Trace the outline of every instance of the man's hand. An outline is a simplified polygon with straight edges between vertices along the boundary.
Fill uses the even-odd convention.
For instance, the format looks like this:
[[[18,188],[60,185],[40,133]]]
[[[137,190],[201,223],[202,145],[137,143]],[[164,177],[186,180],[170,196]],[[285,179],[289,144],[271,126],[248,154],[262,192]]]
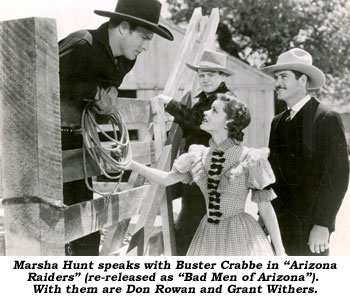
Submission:
[[[329,231],[327,227],[320,226],[318,225],[314,225],[310,232],[308,245],[312,253],[317,253],[317,254],[321,253],[329,248]]]
[[[164,104],[167,105],[172,99],[172,98],[163,94],[160,94],[158,95],[154,98],[158,98],[162,100],[163,100]]]
[[[113,86],[106,90],[102,88],[98,87],[98,90],[95,99],[98,100],[94,102],[94,103],[97,108],[98,109],[96,109],[98,113],[104,115],[112,113],[113,110],[115,106],[118,96],[118,90]]]

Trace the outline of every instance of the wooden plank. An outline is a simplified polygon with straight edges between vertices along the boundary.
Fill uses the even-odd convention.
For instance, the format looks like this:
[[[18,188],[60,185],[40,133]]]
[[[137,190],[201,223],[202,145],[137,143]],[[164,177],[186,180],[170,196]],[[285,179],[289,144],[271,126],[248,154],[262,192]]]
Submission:
[[[118,98],[115,104],[116,109],[119,111],[127,125],[133,126],[136,124],[145,124],[149,123],[152,117],[151,112],[151,107],[150,100],[142,99]],[[77,117],[76,121],[72,119],[69,119],[69,125],[80,126],[81,124],[80,119],[81,118]],[[97,118],[99,124],[107,124],[108,119],[102,116],[95,117]],[[65,122],[64,117],[66,113],[65,110],[65,105],[62,105],[62,121]]]
[[[163,244],[166,249],[168,255],[176,255],[176,247],[174,233],[173,211],[172,206],[172,198],[164,195],[174,195],[179,191],[179,186],[177,183],[176,185],[170,186],[164,189],[163,187],[158,185],[158,190],[155,190],[154,194],[155,198],[148,212],[148,216],[144,224],[144,240],[145,244],[148,243],[151,236],[153,224],[160,208],[161,210],[163,228],[167,235],[168,236],[163,236],[163,241],[167,244]],[[182,136],[182,132],[178,124],[174,123],[173,124],[168,134],[166,142],[166,146],[171,146],[170,152],[164,151],[165,147],[162,154],[165,154],[166,163],[162,165],[158,165],[157,168],[160,166],[162,170],[169,171],[173,164],[173,163],[177,156],[180,146]],[[184,104],[189,105],[191,98],[190,91],[181,98],[181,103]],[[148,197],[152,198],[152,194]],[[153,250],[151,247],[149,250]]]
[[[150,186],[146,185],[130,190],[121,192],[110,197],[96,199],[69,206],[68,206],[64,212],[65,222],[65,241],[66,243],[106,227],[113,225],[138,214],[141,205],[144,201],[149,190]]]
[[[106,234],[104,242],[100,251],[100,256],[104,256],[109,254],[118,249],[123,245],[124,237],[127,230],[128,229],[131,218],[127,218],[116,224],[109,227]]]
[[[150,100],[144,99],[119,98],[116,104],[116,109],[120,112],[126,124],[131,123],[129,124],[136,123],[148,123],[152,120],[151,108],[151,104]]]
[[[3,117],[3,170],[4,198],[27,196],[35,196],[60,205],[62,201],[62,164],[60,137],[60,119],[57,46],[55,21],[51,19],[30,18],[17,20],[2,22],[1,51],[1,59],[3,60],[2,81],[1,85]]]
[[[145,182],[145,178],[137,173],[135,172],[131,172],[126,188],[127,189],[132,189],[130,188],[141,186]],[[145,129],[139,130],[139,140],[145,142],[149,142],[153,140],[153,122],[152,125],[147,129]],[[153,166],[155,163],[155,156],[153,152],[152,151],[151,158],[151,165]],[[151,148],[154,149],[154,146]]]
[[[2,61],[1,92],[2,105],[3,159],[3,196],[7,203],[5,207],[6,255],[64,255],[64,245],[63,214],[58,213],[57,225],[51,227],[46,216],[46,207],[61,207],[63,199],[62,185],[62,163],[60,125],[60,109],[58,67],[58,49],[55,19],[30,18],[2,22],[0,56]],[[35,197],[36,204],[30,202]]]
[[[124,237],[129,225],[131,218],[127,218],[120,222],[112,225],[105,229],[106,231],[105,239],[100,252],[100,255],[107,255],[118,249],[122,244]],[[145,178],[141,176],[135,172],[131,172],[129,179],[127,184],[119,184],[119,190],[129,190],[133,188],[138,187],[144,184]],[[146,129],[142,129],[139,133],[139,140],[142,140],[144,142],[151,142],[153,138],[153,123],[151,128],[150,126]],[[105,192],[111,192],[114,188],[115,184],[107,183],[104,190],[101,188],[101,184],[99,183],[98,190]],[[133,159],[136,159],[135,154],[133,151]]]
[[[116,250],[121,245],[130,222],[132,218],[127,218],[129,219],[125,219],[121,222],[108,227],[107,232],[105,237],[105,241],[101,249],[100,255],[106,255]],[[123,186],[123,184],[119,184],[119,190],[129,190],[133,188],[138,187],[144,184],[145,178],[141,176],[135,172],[131,172],[130,176],[126,185],[127,186]],[[153,125],[147,128],[148,129],[143,129],[139,131],[139,140],[145,142],[151,142],[153,138]],[[133,158],[135,160],[135,154]],[[97,190],[101,190],[100,188]],[[111,191],[115,189],[113,188]]]
[[[135,227],[134,234],[130,243],[129,249],[130,251],[130,255],[139,254],[143,254],[152,232],[152,226],[160,208],[160,206],[166,190],[165,187],[154,183],[151,183],[150,189],[146,199],[148,199],[142,206],[142,208],[138,222]],[[168,134],[168,135],[165,147],[164,147],[160,158],[156,166],[156,168],[164,170],[170,170],[174,160],[176,158],[180,145],[182,134],[180,127],[174,122]],[[189,104],[190,98],[190,93],[187,93],[181,101],[184,104]],[[137,252],[132,248],[133,244],[137,244]],[[171,244],[170,248],[172,248]]]
[[[163,186],[155,186],[151,184],[149,197],[153,200],[141,212],[140,218],[135,230],[135,236],[142,236],[138,243],[138,254],[143,254],[144,250],[143,249],[147,247],[148,242],[151,235],[153,223],[161,205],[165,190]],[[205,49],[213,49],[215,44],[217,27],[219,22],[219,14],[218,9],[213,9],[209,20],[203,34],[198,53],[196,57],[196,63]],[[163,170],[169,170],[172,164],[171,150],[170,152],[166,145],[159,160],[163,163],[156,167]],[[171,234],[171,225],[169,217],[170,213],[172,216],[172,209],[168,204],[164,204],[163,211],[166,215],[164,216],[165,228]],[[186,80],[185,91],[191,90],[194,86],[195,71],[193,74],[189,74]],[[174,252],[175,245],[171,244],[172,240],[171,237],[165,241],[170,245],[167,248],[168,252]],[[138,233],[143,229],[143,233]],[[170,212],[166,210],[170,208]],[[133,244],[138,242],[130,242]],[[135,251],[131,252],[135,254]],[[131,246],[128,248],[132,249]],[[176,152],[178,151],[178,146]]]
[[[20,202],[15,204],[9,200],[4,204],[5,210],[5,224],[6,232],[5,236],[6,254],[13,256],[54,255],[64,255],[64,213],[62,208],[53,206],[45,203],[41,203],[39,198],[34,201],[30,199],[25,199],[29,202],[23,202],[23,199],[19,199]]]
[[[200,39],[200,43],[196,52],[194,59],[191,63],[196,65],[199,61],[200,57],[201,57],[204,50],[208,49],[215,50],[216,34],[217,29],[219,22],[219,12],[218,8],[214,8],[211,12],[209,19]],[[193,71],[187,73],[188,74],[184,83],[184,91],[187,92],[190,90],[196,90],[195,86],[199,83],[195,81],[196,75],[197,73]]]
[[[2,188],[3,190],[2,176],[3,176],[2,172],[2,168],[3,150],[2,151],[3,144],[3,137],[2,130],[3,132],[2,125],[3,122],[2,117],[2,113],[3,109],[2,106],[4,93],[1,91],[4,90],[3,83],[3,81],[0,77],[0,142],[1,140],[0,145],[0,199],[3,198],[3,193]],[[3,70],[3,61],[2,56],[1,43],[0,45],[0,70]],[[2,24],[0,21],[0,38],[3,34],[2,33]]]
[[[145,237],[137,241],[143,254],[143,248],[146,248],[150,236],[152,232],[152,228],[155,219],[158,213],[161,202],[165,193],[165,187],[155,183],[151,183],[146,199],[143,203],[138,221],[135,227],[135,233],[142,229],[145,231],[142,235]],[[157,164],[157,168],[163,170],[170,170],[171,145],[166,145],[163,149],[162,153],[159,160]],[[131,253],[134,254],[134,252]]]
[[[185,62],[188,57],[188,53],[193,49],[193,43],[196,38],[196,31],[197,27],[202,15],[201,8],[197,7],[193,13],[190,21],[186,28],[186,32],[181,44],[180,49],[176,58],[173,66],[164,88],[163,93],[171,97],[174,97],[176,92],[180,88],[181,77],[185,68]]]
[[[5,244],[5,233],[6,232],[2,231],[0,233],[0,256],[4,256],[6,255]]]
[[[162,227],[163,236],[164,248],[164,255],[168,256],[172,256],[176,255],[175,229],[174,222],[172,204],[172,200],[164,196],[164,197],[161,203],[161,207]]]
[[[63,181],[68,182],[73,181],[84,178],[83,157],[82,149],[76,149],[74,150],[69,150],[63,151]],[[146,165],[150,165],[152,161],[152,142],[132,142],[131,144],[133,155],[133,159],[138,162]],[[100,170],[96,164],[87,153],[87,172],[89,177],[95,176],[101,174]]]
[[[129,190],[132,188],[126,188],[127,184],[128,183],[120,182],[121,183],[116,182],[112,181],[114,182],[106,181],[108,182],[100,181],[94,181],[93,183],[93,187],[97,189],[99,191],[103,193],[112,193],[118,185],[118,187],[117,191],[123,191]],[[99,196],[97,195],[96,195],[97,197]]]
[[[145,129],[149,128],[150,124],[149,122],[139,123],[131,123],[126,121],[128,120],[125,120],[125,122],[127,126],[128,131],[132,130],[136,130]],[[112,132],[113,130],[113,128],[111,124],[102,124],[100,125],[99,125],[102,130],[102,131],[107,132]]]
[[[152,98],[151,100],[153,119],[154,140],[155,154],[155,161],[158,161],[159,158],[166,140],[166,129],[165,125],[166,121],[165,117],[164,104],[162,100],[158,98]]]

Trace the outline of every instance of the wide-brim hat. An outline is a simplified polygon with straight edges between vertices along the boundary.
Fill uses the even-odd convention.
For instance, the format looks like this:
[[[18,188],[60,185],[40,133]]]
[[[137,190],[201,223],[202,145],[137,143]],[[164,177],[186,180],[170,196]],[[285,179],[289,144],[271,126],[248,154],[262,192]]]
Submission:
[[[309,77],[309,82],[308,89],[317,89],[323,86],[326,81],[324,73],[318,68],[312,64],[312,57],[307,51],[298,48],[294,48],[282,54],[278,57],[277,63],[274,65],[268,66],[261,69],[264,72],[272,76],[276,71],[289,70],[296,71],[305,74]]]
[[[234,72],[226,67],[227,59],[227,55],[222,53],[217,52],[208,50],[205,50],[202,55],[199,62],[198,61],[198,65],[192,65],[186,62],[186,66],[195,71],[198,72],[199,69],[203,70],[214,71],[222,72],[228,75],[232,75],[233,73]]]
[[[170,40],[174,40],[172,33],[168,29],[163,26],[159,24],[159,20],[162,4],[157,0],[118,0],[116,8],[114,12],[97,10],[93,11],[98,15],[122,21],[128,21],[138,25],[147,29],[153,32],[166,39]]]

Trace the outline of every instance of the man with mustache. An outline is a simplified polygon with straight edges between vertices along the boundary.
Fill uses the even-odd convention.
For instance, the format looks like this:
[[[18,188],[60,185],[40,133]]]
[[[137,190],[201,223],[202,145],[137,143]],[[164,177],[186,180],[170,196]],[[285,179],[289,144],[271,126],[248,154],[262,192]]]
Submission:
[[[273,120],[271,126],[269,145],[270,149],[270,162],[276,177],[276,183],[272,186],[278,197],[273,203],[279,222],[284,247],[288,255],[329,255],[329,244],[330,234],[335,230],[335,219],[347,189],[349,176],[349,170],[347,148],[343,124],[340,115],[309,95],[308,90],[321,88],[325,83],[325,76],[321,70],[312,65],[312,56],[307,52],[298,48],[294,48],[280,55],[276,64],[262,69],[266,73],[274,76],[277,98],[287,103],[289,109],[276,116]]]

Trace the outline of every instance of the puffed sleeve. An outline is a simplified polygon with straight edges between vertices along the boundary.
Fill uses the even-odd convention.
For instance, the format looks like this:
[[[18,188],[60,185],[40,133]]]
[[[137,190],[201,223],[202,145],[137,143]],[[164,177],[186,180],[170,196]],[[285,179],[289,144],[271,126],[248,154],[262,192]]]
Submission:
[[[269,150],[268,148],[261,148],[259,149],[250,149],[244,162],[247,169],[247,185],[252,191],[252,201],[258,203],[265,201],[270,201],[277,197],[270,185],[275,182],[275,177],[272,169],[270,164],[268,160]]]
[[[191,171],[193,167],[193,165],[201,159],[205,147],[200,145],[192,145],[189,149],[188,153],[183,154],[177,158],[174,162],[174,164],[172,170],[181,181],[182,183],[186,184],[190,184],[193,180],[192,172]]]
[[[193,181],[191,171],[192,160],[191,157],[189,153],[185,153],[178,157],[174,162],[172,170],[181,181],[181,182],[185,184],[189,184]]]

